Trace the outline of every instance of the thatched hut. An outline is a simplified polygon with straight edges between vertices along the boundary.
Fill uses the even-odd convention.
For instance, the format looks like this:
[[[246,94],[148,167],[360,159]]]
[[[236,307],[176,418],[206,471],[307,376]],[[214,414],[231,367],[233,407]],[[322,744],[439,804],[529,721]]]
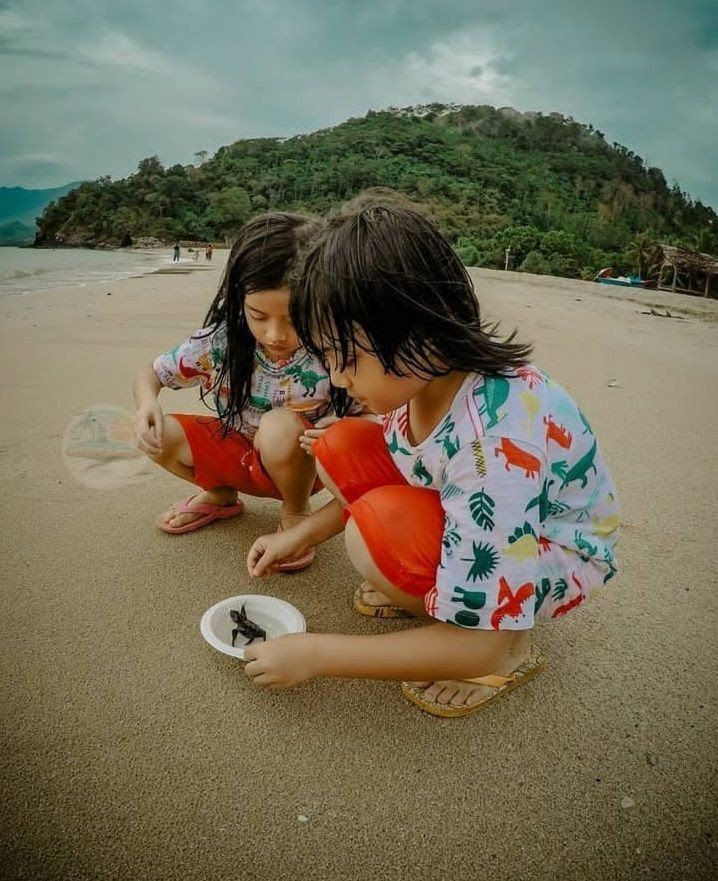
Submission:
[[[711,288],[711,283],[714,278],[718,279],[718,258],[711,255],[662,243],[663,261],[658,274],[657,288],[661,290],[704,296],[718,297],[718,292],[715,285]]]

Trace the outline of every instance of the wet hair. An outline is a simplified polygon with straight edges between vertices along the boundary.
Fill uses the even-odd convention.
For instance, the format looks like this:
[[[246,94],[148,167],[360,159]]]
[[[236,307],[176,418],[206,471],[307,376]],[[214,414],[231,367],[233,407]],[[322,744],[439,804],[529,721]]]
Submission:
[[[329,217],[348,216],[364,209],[384,207],[403,208],[433,220],[430,207],[424,203],[413,201],[404,193],[389,187],[381,186],[374,186],[365,189],[346,202],[329,212]]]
[[[376,355],[386,371],[401,376],[438,377],[459,369],[491,376],[510,375],[529,359],[533,347],[513,341],[517,332],[502,340],[497,333],[498,325],[484,322],[470,277],[455,251],[429,219],[400,204],[360,205],[339,212],[328,223],[304,255],[293,278],[290,313],[295,328],[309,350],[326,363],[324,348],[333,348],[342,371],[355,356],[357,347]]]
[[[225,323],[227,335],[226,357],[219,370],[211,391],[226,435],[232,425],[242,421],[242,413],[249,400],[254,363],[256,341],[248,325],[244,309],[245,297],[249,294],[288,286],[290,274],[301,251],[320,230],[321,221],[307,216],[283,212],[270,212],[255,217],[242,226],[230,252],[218,292],[205,317],[203,327],[213,331]],[[219,389],[223,386],[228,387],[228,399],[226,408],[219,412]],[[202,400],[208,392],[202,392]]]

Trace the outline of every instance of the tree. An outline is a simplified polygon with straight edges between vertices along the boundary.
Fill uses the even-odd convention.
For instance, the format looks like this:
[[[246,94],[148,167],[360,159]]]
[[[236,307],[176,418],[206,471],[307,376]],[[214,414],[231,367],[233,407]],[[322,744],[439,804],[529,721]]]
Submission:
[[[649,231],[638,234],[629,244],[624,253],[624,257],[631,264],[631,268],[642,278],[648,278],[656,275],[661,264],[661,250],[660,245]]]
[[[150,178],[164,174],[164,169],[162,163],[157,155],[153,155],[153,156],[145,158],[139,161],[137,174],[144,178]]]
[[[480,255],[478,250],[474,243],[464,238],[459,238],[455,249],[459,257],[466,266],[477,266],[480,262]]]
[[[551,274],[551,266],[540,251],[532,250],[526,257],[520,267],[521,271],[536,274]]]
[[[235,186],[218,192],[212,192],[208,194],[209,207],[206,212],[205,219],[207,224],[223,236],[230,236],[251,216],[252,208],[250,197],[244,188]]]
[[[698,230],[688,241],[688,246],[693,250],[712,255],[718,255],[718,231],[715,232],[705,227]]]

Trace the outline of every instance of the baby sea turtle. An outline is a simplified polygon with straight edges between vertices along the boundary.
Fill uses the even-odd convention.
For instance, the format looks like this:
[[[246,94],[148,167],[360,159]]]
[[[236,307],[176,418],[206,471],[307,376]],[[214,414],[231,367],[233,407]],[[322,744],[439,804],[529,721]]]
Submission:
[[[241,611],[237,610],[230,610],[229,613],[232,620],[236,625],[232,632],[232,637],[231,644],[234,648],[236,639],[240,633],[247,638],[246,645],[250,645],[255,639],[260,638],[266,642],[266,633],[264,629],[246,617],[245,610],[246,606],[243,605]]]

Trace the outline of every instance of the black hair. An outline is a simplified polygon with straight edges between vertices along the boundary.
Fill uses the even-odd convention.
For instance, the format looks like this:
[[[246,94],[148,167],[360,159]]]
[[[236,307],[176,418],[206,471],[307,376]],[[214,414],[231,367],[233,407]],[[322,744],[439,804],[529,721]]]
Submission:
[[[357,346],[375,354],[387,372],[400,376],[416,375],[428,378],[445,375],[454,370],[473,371],[486,375],[509,375],[528,360],[533,347],[514,341],[516,330],[506,340],[497,336],[498,325],[483,322],[471,279],[455,251],[429,219],[400,204],[363,205],[359,204],[332,217],[318,237],[306,251],[293,279],[289,310],[295,328],[309,350],[325,362],[324,348],[329,344],[341,358],[341,371],[354,356]]]
[[[225,433],[238,421],[241,427],[242,413],[250,397],[256,341],[249,328],[244,309],[246,294],[288,286],[290,274],[300,252],[321,229],[321,221],[307,216],[283,212],[269,212],[253,218],[242,226],[230,252],[218,292],[205,317],[203,327],[215,330],[225,323],[227,336],[226,355],[211,390]],[[228,387],[228,401],[224,410],[219,411],[219,390],[223,385]]]

